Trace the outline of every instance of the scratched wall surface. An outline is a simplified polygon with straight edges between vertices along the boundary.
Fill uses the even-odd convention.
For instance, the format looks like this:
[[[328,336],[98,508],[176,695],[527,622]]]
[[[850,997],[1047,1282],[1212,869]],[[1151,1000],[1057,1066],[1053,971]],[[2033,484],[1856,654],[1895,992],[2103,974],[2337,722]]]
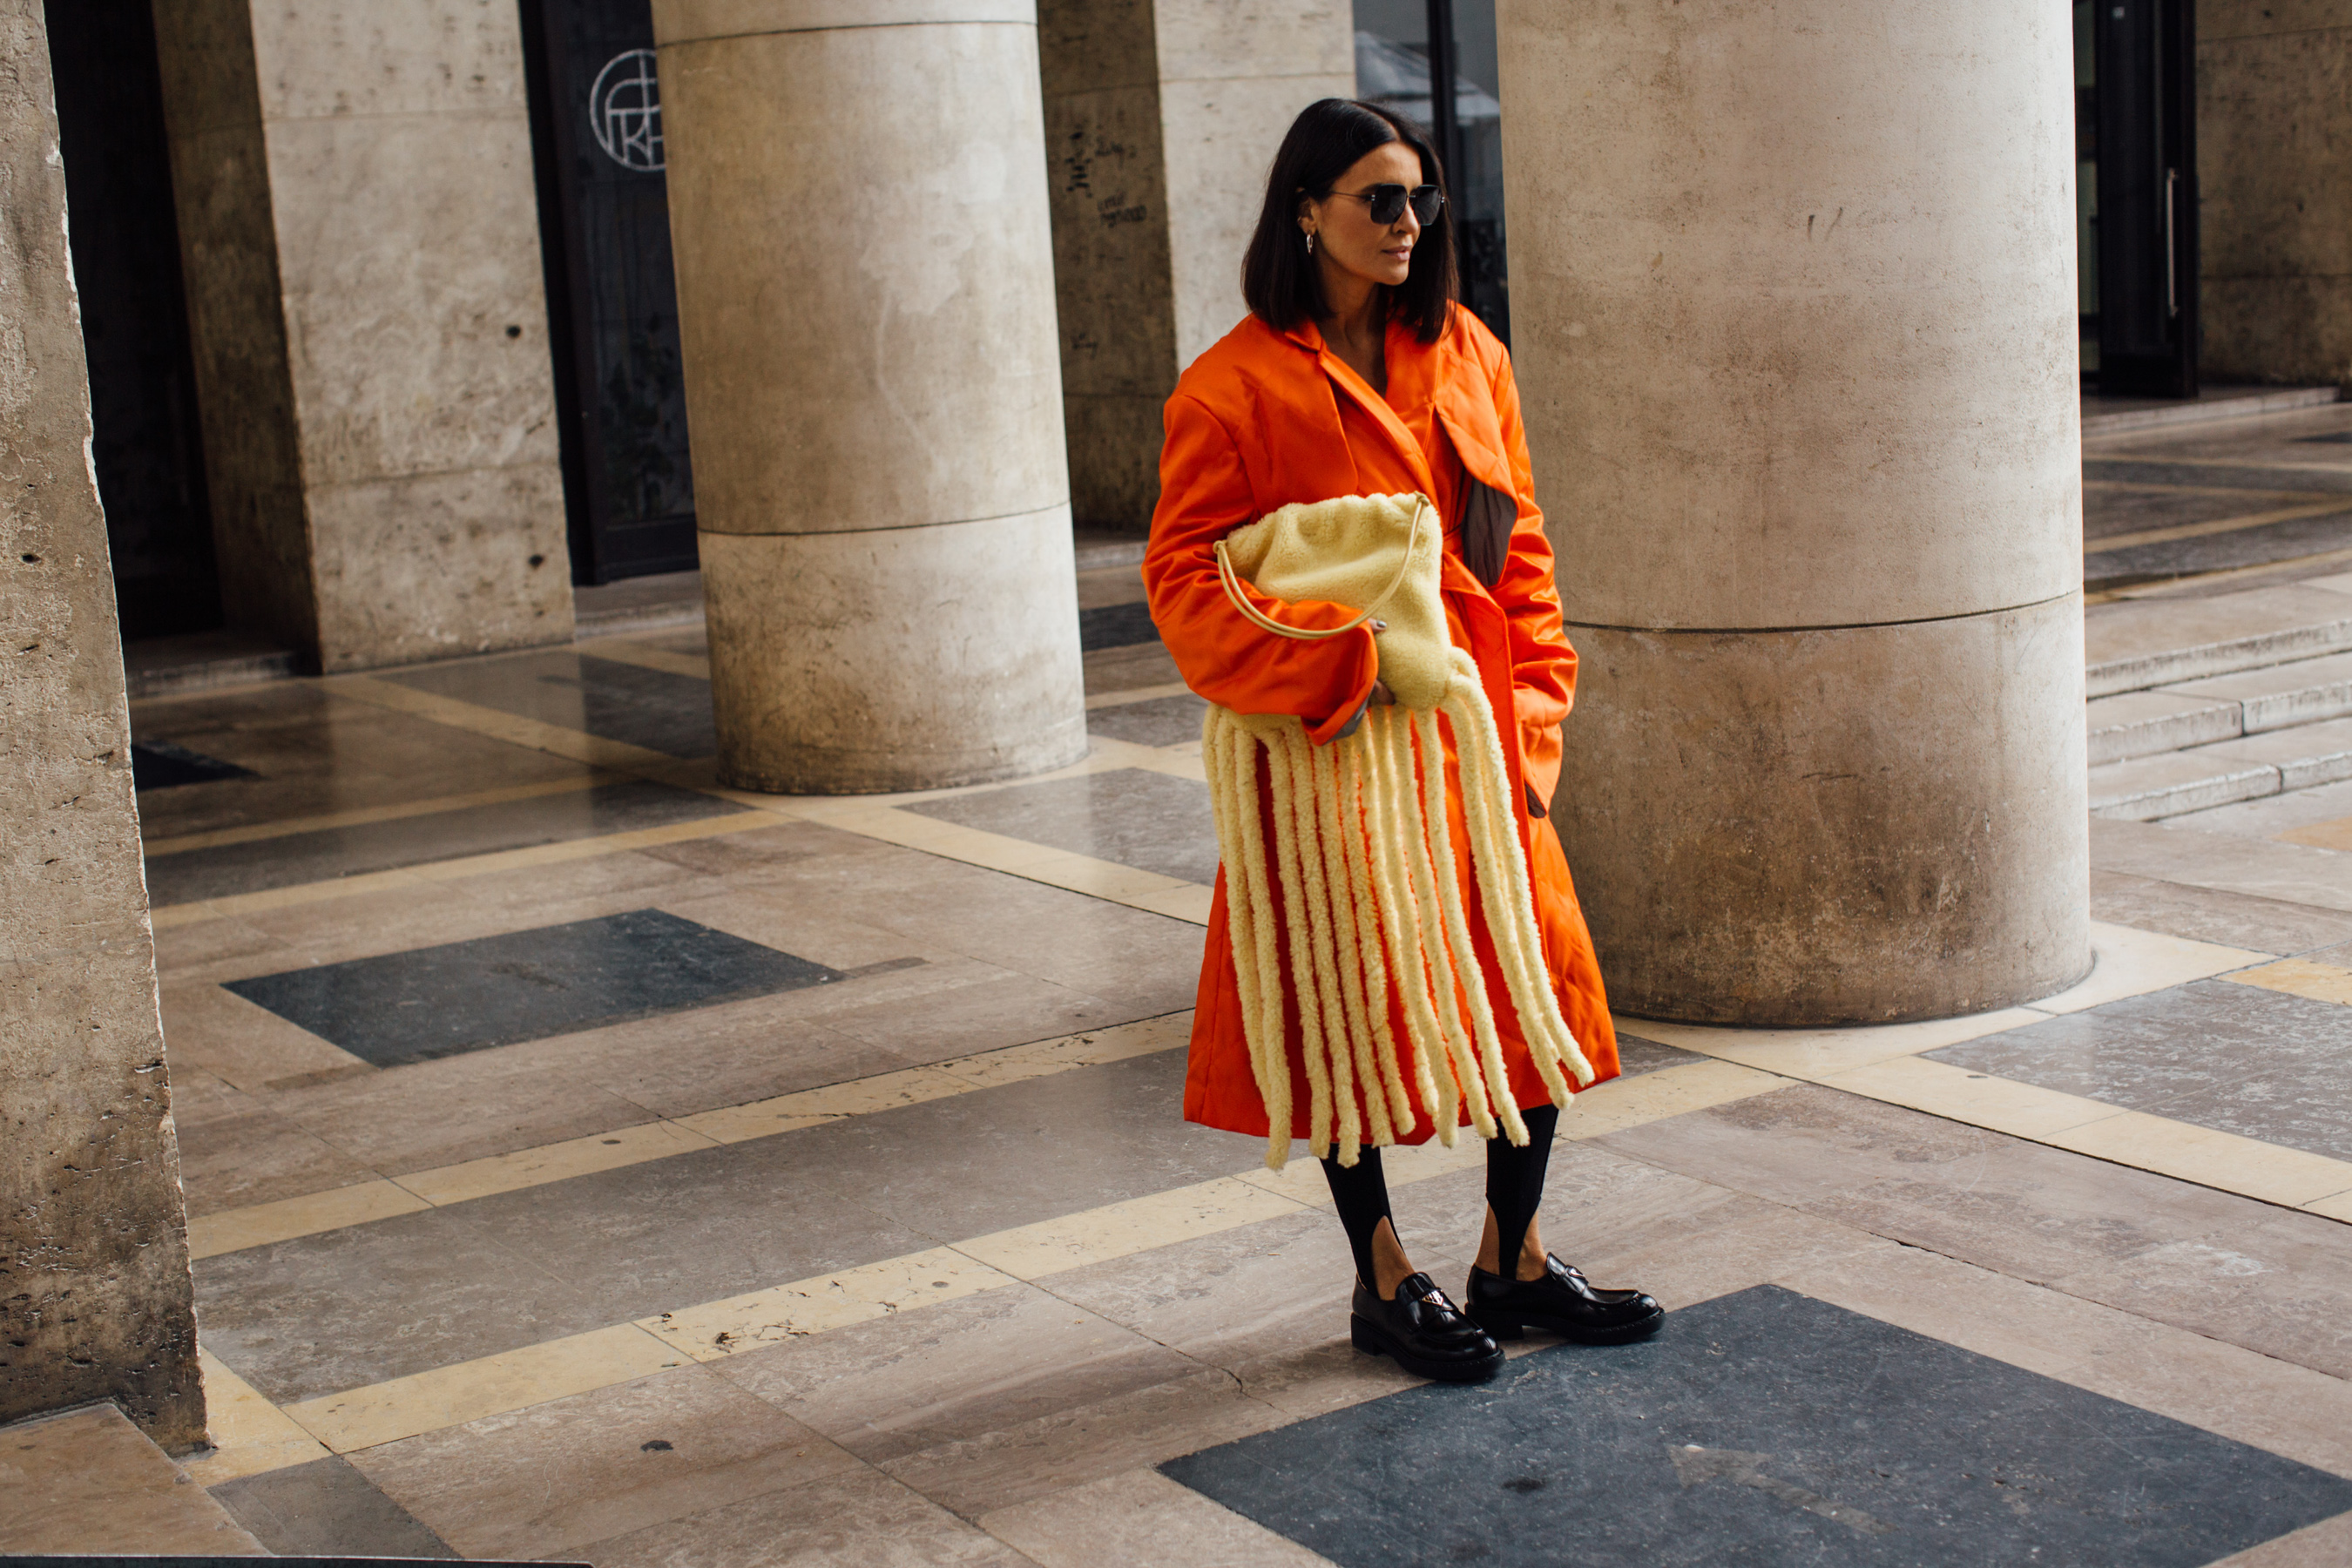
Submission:
[[[1041,0],[1038,24],[1074,514],[1081,525],[1141,534],[1156,500],[1161,408],[1182,368],[1239,322],[1245,310],[1238,284],[1242,257],[1261,206],[1265,171],[1290,121],[1310,101],[1355,93],[1349,6],[1323,0]]]
[[[0,1420],[110,1398],[168,1448],[200,1443],[205,1423],[196,1363],[191,1284],[130,763],[124,683],[104,524],[86,450],[90,429],[86,370],[66,246],[66,199],[39,0],[0,0]]]
[[[2352,383],[2352,0],[2205,0],[2197,7],[2197,125],[2201,223],[2203,374],[2213,382]]]

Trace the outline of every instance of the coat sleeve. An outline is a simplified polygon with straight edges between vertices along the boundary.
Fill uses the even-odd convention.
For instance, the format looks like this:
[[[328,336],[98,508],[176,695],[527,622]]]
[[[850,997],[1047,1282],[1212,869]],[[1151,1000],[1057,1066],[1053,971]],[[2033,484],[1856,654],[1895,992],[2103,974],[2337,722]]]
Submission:
[[[1567,639],[1554,572],[1554,557],[1534,495],[1531,466],[1516,385],[1507,353],[1496,360],[1492,392],[1518,508],[1510,550],[1494,596],[1508,616],[1515,702],[1526,781],[1543,806],[1548,806],[1559,783],[1562,761],[1560,726],[1573,705],[1578,657]]]
[[[1234,529],[1256,520],[1261,511],[1233,434],[1199,400],[1180,391],[1166,405],[1160,498],[1153,518],[1143,572],[1151,616],[1186,682],[1198,695],[1242,713],[1299,716],[1318,745],[1338,734],[1365,704],[1377,674],[1378,652],[1369,626],[1329,639],[1298,640],[1266,632],[1249,622],[1229,600],[1217,572],[1213,545]],[[1257,609],[1275,619],[1307,629],[1340,626],[1356,612],[1328,601],[1285,603],[1243,584]]]

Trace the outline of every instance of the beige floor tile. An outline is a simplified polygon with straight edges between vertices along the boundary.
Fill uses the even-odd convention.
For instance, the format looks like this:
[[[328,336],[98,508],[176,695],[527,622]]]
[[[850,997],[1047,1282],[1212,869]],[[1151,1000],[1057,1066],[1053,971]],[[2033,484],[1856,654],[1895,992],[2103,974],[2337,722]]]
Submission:
[[[2235,982],[2337,1004],[2352,1004],[2352,969],[2305,959],[2289,959],[2235,973],[2228,977]]]
[[[1151,1387],[1199,1370],[1199,1362],[1036,1288],[1018,1285],[751,1352],[712,1365],[714,1370],[869,1462],[879,1463],[958,1439],[977,1438],[1063,1411]]]
[[[2021,1137],[2041,1139],[2118,1114],[2120,1108],[2107,1103],[1916,1057],[1901,1057],[1845,1071],[1824,1075],[1817,1080],[1823,1086]]]
[[[1329,1561],[1147,1468],[1113,1476],[1024,1504],[983,1515],[977,1522],[1044,1568],[1098,1568],[1110,1563],[1152,1564],[1154,1568],[1233,1568],[1239,1563],[1265,1568],[1321,1568]]]
[[[897,933],[828,916],[804,889],[789,884],[739,886],[730,884],[716,891],[703,890],[686,896],[663,896],[652,906],[719,931],[841,971],[907,958],[938,959],[948,955]]]
[[[638,1326],[682,1355],[699,1361],[722,1361],[743,1352],[1011,1286],[1013,1279],[950,1248],[932,1248],[716,1301],[676,1310],[643,1321]]]
[[[286,1414],[338,1453],[349,1453],[651,1375],[686,1363],[682,1355],[635,1325],[625,1324],[562,1338],[287,1406]]]
[[[2352,1163],[2147,1114],[2127,1111],[2050,1135],[2046,1140],[2055,1146],[2291,1207],[2325,1199],[2352,1184]]]
[[[209,1556],[268,1556],[260,1544],[110,1404],[0,1427],[0,1554],[147,1554]]]
[[[215,982],[299,966],[304,960],[286,941],[241,919],[213,915],[207,906],[194,906],[190,911],[194,918],[173,922],[162,910],[154,911],[154,940],[159,979],[164,982]]]
[[[673,1122],[655,1121],[509,1153],[401,1174],[398,1184],[436,1206],[625,1166],[715,1146],[717,1141]]]
[[[197,1260],[300,1237],[420,1211],[431,1205],[391,1181],[378,1179],[208,1215],[192,1215],[187,1228],[191,1259]]]
[[[687,1367],[368,1449],[352,1460],[374,1483],[458,1552],[467,1556],[528,1560],[563,1556],[593,1542],[793,1488],[829,1485],[860,1470],[856,1460],[796,1421],[699,1367]]]
[[[165,1041],[175,1063],[184,1060],[240,1089],[260,1089],[275,1080],[345,1068],[366,1068],[362,1059],[217,984],[207,983],[165,983],[159,988]]]
[[[1188,1010],[1137,1022],[948,1059],[936,1064],[938,1070],[987,1088],[1019,1081],[1082,1066],[1097,1065],[1184,1047],[1190,1042],[1193,1014]]]
[[[971,1092],[978,1086],[970,1080],[931,1068],[907,1068],[680,1118],[680,1126],[719,1143],[765,1136],[847,1116],[862,1115]]]
[[[199,1361],[206,1404],[207,1427],[212,1447],[181,1462],[198,1484],[208,1487],[244,1476],[288,1468],[329,1457],[326,1447],[259,1394],[214,1355],[199,1348]]]
[[[1004,1543],[885,1476],[864,1468],[817,1484],[796,1487],[576,1549],[572,1553],[600,1568],[1026,1568],[1026,1560]]]
[[[2352,1224],[2352,1189],[2318,1200],[2307,1203],[2301,1206],[2312,1214]]]
[[[2031,1004],[2034,1011],[2054,1015],[2075,1012],[2269,961],[2270,954],[2186,940],[2128,927],[2093,922],[2094,967],[2088,976],[2070,989]]]
[[[955,1250],[1020,1279],[1034,1279],[1297,1211],[1297,1205],[1280,1194],[1233,1178],[1216,1179],[961,1242]]]
[[[2038,1022],[2042,1015],[2021,1007],[1978,1015],[1906,1025],[1813,1030],[1782,1029],[1737,1030],[1681,1025],[1622,1016],[1614,1019],[1619,1032],[1790,1077],[1811,1078],[1978,1038]]]
[[[242,916],[243,922],[280,941],[285,949],[258,954],[227,978],[245,978],[316,964],[343,962],[487,935],[530,922],[509,921],[476,904],[458,889],[446,885],[416,883],[352,894],[329,900],[256,911]]]
[[[980,1437],[943,1444],[891,1460],[881,1468],[948,1510],[969,1518],[1267,1429],[1286,1420],[1277,1409],[1240,1391],[1230,1373],[1208,1370],[1102,1402],[1059,1412]]]

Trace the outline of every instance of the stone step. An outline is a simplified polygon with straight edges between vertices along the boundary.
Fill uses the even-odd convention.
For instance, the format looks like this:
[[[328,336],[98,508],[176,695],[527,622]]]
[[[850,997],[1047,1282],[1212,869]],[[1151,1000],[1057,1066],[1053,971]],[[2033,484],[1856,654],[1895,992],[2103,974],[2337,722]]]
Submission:
[[[2200,598],[2165,596],[2116,601],[2091,606],[2085,616],[2086,689],[2092,699],[2164,687],[2352,649],[2352,573]]]
[[[2094,766],[2090,771],[2091,808],[2095,816],[2128,820],[2151,820],[2352,778],[2352,718],[2340,718]]]
[[[2094,766],[2352,715],[2352,651],[2275,665],[2254,670],[2093,699],[2088,705],[2089,759]]]
[[[2089,437],[2147,428],[2279,413],[2334,404],[2340,400],[2340,389],[2333,385],[2311,387],[2210,386],[2189,399],[2140,399],[2087,396],[2082,402],[2082,435]]]

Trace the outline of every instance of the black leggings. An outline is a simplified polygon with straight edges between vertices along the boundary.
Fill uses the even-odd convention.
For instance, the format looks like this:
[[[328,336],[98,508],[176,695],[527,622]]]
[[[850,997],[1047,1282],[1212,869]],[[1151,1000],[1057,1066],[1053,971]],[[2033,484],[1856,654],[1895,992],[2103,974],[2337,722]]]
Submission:
[[[1518,1253],[1539,1205],[1559,1116],[1558,1107],[1547,1104],[1521,1111],[1530,1140],[1521,1148],[1500,1137],[1487,1141],[1486,1198],[1498,1224],[1500,1269],[1505,1278],[1515,1278]],[[1330,1156],[1320,1161],[1354,1256],[1359,1276],[1368,1289],[1378,1289],[1372,1258],[1372,1239],[1381,1219],[1393,1220],[1379,1148],[1365,1147],[1356,1166],[1342,1169]]]

